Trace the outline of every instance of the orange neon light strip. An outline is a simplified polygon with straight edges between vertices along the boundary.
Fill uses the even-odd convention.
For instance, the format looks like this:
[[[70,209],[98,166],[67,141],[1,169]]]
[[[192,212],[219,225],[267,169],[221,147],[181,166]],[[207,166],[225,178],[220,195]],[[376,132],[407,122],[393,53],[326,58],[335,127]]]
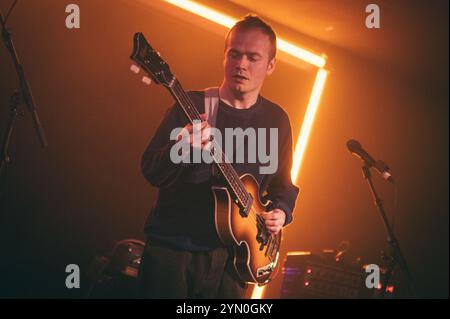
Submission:
[[[164,0],[167,2],[213,22],[228,28],[231,28],[238,20],[215,10],[190,0]],[[299,47],[281,38],[277,38],[277,45],[278,49],[296,58],[320,68],[325,67],[326,59],[322,56],[318,55]]]

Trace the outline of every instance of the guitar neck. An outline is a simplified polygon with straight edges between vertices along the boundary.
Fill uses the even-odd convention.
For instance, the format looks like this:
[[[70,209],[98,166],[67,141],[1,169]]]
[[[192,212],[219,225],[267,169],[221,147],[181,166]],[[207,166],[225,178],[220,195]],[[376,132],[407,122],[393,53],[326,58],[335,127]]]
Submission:
[[[251,199],[237,173],[232,166],[219,145],[212,141],[213,145],[211,154],[214,160],[215,165],[217,166],[225,179],[233,196],[238,204],[243,208],[247,207]],[[178,103],[189,120],[192,124],[196,120],[201,120],[200,115],[189,96],[182,87],[180,82],[175,77],[168,89]]]

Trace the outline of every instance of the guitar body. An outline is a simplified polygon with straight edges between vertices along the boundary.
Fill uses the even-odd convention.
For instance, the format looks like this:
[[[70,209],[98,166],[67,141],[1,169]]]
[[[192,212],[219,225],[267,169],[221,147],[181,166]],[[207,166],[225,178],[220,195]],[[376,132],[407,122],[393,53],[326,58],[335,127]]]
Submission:
[[[215,221],[217,233],[224,244],[232,248],[234,267],[241,280],[262,285],[267,284],[277,272],[279,267],[278,258],[282,234],[282,230],[276,235],[268,235],[268,239],[265,244],[257,226],[256,216],[266,211],[269,203],[261,203],[259,195],[259,185],[252,175],[248,174],[244,174],[240,178],[247,191],[253,198],[252,210],[248,216],[243,215],[239,206],[234,203],[232,197],[226,187],[213,187],[213,193],[215,201]],[[265,232],[265,226],[261,229]]]

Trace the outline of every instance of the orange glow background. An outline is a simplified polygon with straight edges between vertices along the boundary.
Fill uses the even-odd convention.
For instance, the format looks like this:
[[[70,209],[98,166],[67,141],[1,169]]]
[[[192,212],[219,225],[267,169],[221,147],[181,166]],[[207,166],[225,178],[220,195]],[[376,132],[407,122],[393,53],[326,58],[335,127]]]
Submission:
[[[0,239],[4,262],[0,267],[0,296],[33,297],[77,296],[82,292],[64,290],[65,266],[70,263],[79,264],[83,272],[97,255],[109,253],[115,241],[127,238],[143,239],[143,224],[157,193],[141,176],[139,164],[141,154],[173,99],[163,87],[142,85],[139,77],[129,71],[132,35],[141,30],[169,64],[186,89],[198,89],[220,84],[222,77],[222,59],[226,29],[158,1],[127,1],[77,0],[81,10],[81,30],[65,29],[65,1],[42,0],[18,4],[9,21],[16,47],[27,74],[49,142],[49,149],[40,149],[28,112],[18,118],[10,148],[14,161],[8,170],[3,197],[0,201]],[[296,250],[320,251],[326,248],[336,248],[341,240],[350,240],[351,254],[373,263],[380,263],[379,250],[385,248],[384,229],[360,170],[361,163],[347,151],[345,142],[354,137],[374,156],[387,162],[398,182],[400,207],[396,212],[396,232],[417,284],[420,295],[426,297],[448,297],[448,5],[445,1],[423,1],[421,5],[403,1],[381,3],[381,30],[367,30],[364,25],[366,2],[357,0],[347,4],[335,1],[244,1],[200,1],[232,16],[240,17],[251,11],[269,20],[279,34],[290,41],[318,53],[326,53],[328,77],[297,180],[300,191],[292,225],[287,228],[283,253]],[[283,106],[290,116],[295,142],[308,103],[317,68],[279,58],[275,73],[268,78],[262,92],[264,96]],[[17,79],[9,56],[2,43],[0,47],[0,126],[2,137],[7,123],[9,96],[16,87]],[[374,174],[374,180],[390,217],[393,211],[393,189]],[[266,298],[279,298],[282,277],[280,273],[264,294]],[[0,0],[0,9],[3,15],[11,2]]]

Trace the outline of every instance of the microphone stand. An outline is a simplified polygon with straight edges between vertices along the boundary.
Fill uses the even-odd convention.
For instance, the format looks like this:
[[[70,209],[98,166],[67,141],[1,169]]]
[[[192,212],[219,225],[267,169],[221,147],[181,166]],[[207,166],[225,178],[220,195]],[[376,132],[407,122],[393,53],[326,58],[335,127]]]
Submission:
[[[387,243],[389,244],[391,256],[386,255],[382,257],[386,262],[387,269],[382,284],[380,298],[384,298],[392,273],[397,263],[398,263],[404,275],[405,275],[408,287],[413,297],[415,297],[415,294],[412,277],[405,258],[400,248],[399,243],[389,222],[384,209],[383,203],[376,191],[371,178],[370,165],[366,161],[363,167],[362,166],[363,175],[366,180],[367,181],[376,206],[384,224],[387,235]]]
[[[21,104],[25,103],[32,116],[34,122],[34,126],[40,141],[41,146],[44,147],[48,146],[45,134],[37,113],[36,106],[29,84],[26,79],[23,67],[20,62],[12,40],[12,36],[10,32],[7,28],[6,22],[11,12],[17,1],[11,7],[4,21],[2,14],[0,12],[0,23],[2,27],[2,37],[6,47],[10,54],[14,63],[19,80],[19,88],[11,95],[9,103],[10,109],[8,125],[2,142],[0,157],[0,180],[6,173],[7,165],[11,162],[11,158],[8,154],[8,149],[17,115],[23,113],[18,110]]]

